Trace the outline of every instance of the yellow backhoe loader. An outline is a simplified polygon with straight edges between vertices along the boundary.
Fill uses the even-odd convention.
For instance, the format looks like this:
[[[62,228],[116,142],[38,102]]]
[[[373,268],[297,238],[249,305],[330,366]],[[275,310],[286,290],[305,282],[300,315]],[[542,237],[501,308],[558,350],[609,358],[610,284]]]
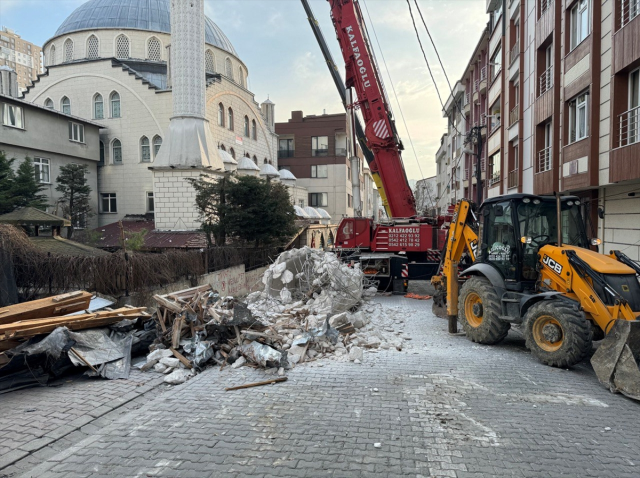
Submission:
[[[580,211],[580,199],[574,196],[538,196],[523,194],[511,194],[486,200],[478,212],[469,200],[458,201],[450,226],[438,274],[431,279],[436,289],[433,306],[435,313],[461,323],[468,338],[477,343],[496,344],[505,338],[512,324],[522,324],[527,347],[542,363],[557,367],[569,367],[585,359],[592,350],[592,341],[603,340],[590,360],[599,380],[612,391],[640,400],[640,372],[638,368],[640,349],[640,266],[619,251],[611,251],[610,256],[594,252],[589,246],[599,244],[598,239],[588,240]]]

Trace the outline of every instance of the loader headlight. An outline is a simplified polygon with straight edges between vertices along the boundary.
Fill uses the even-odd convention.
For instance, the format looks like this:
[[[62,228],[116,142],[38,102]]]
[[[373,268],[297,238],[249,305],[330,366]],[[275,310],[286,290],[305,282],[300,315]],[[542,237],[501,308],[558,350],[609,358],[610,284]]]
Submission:
[[[533,204],[537,205],[540,204],[541,201],[538,199],[534,199],[533,202]]]
[[[521,243],[524,244],[531,244],[532,240],[532,238],[527,236],[522,236],[521,239]]]
[[[569,206],[573,206],[574,204],[574,202],[572,201],[567,201],[567,205]]]
[[[527,204],[530,203],[531,199],[530,201],[530,198],[524,198],[523,201],[523,203]]]
[[[595,245],[593,246],[600,245],[602,243],[601,239],[597,238],[593,238],[592,240],[591,238],[591,245]]]

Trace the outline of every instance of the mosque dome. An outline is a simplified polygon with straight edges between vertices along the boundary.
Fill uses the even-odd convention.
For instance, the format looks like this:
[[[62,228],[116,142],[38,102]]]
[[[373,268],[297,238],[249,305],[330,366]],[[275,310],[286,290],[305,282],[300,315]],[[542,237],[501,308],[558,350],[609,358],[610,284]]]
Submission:
[[[170,0],[89,0],[72,12],[60,26],[53,37],[84,30],[111,29],[130,29],[166,33],[171,34],[170,17]],[[205,17],[205,42],[230,53],[238,57],[233,45],[222,31],[210,18]]]

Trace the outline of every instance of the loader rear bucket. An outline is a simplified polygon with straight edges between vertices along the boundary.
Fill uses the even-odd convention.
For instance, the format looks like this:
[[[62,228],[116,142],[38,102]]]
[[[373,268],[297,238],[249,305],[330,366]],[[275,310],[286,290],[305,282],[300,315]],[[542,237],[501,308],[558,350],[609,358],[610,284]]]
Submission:
[[[433,296],[432,303],[432,310],[433,314],[439,317],[443,318],[447,318],[448,316],[446,301],[446,292],[441,290],[437,290]]]
[[[602,341],[599,347],[591,359],[591,363],[599,380],[614,393],[618,392],[636,400],[640,400],[640,321],[629,321],[618,319],[608,334]]]

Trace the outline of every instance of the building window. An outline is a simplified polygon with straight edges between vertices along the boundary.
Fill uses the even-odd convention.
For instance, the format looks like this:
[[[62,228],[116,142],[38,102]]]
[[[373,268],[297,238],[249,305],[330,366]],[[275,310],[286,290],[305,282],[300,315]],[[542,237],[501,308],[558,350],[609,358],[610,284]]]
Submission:
[[[84,143],[84,125],[77,123],[69,122],[69,140],[76,142]]]
[[[491,58],[491,73],[492,71],[491,77],[492,81],[498,76],[501,71],[502,65],[502,55],[501,46],[499,46],[494,53]]]
[[[102,95],[98,94],[96,94],[93,101],[94,119],[103,119],[104,117],[103,99]]]
[[[219,126],[224,127],[225,125],[225,111],[224,107],[222,103],[219,103],[218,108],[218,122]]]
[[[6,103],[3,106],[3,125],[10,126],[23,129],[23,116],[22,107],[10,105]]]
[[[219,146],[222,151],[226,151],[226,146],[225,148],[224,144],[220,144],[220,146]]]
[[[229,150],[229,154],[234,158],[232,159],[236,159],[235,152],[233,148],[231,148]]]
[[[55,45],[50,46],[49,55],[47,59],[47,64],[48,66],[55,65],[55,61],[56,51]]]
[[[588,93],[584,93],[569,102],[569,142],[572,143],[586,138],[588,133],[587,117]]]
[[[232,63],[230,59],[226,57],[225,64],[225,73],[228,78],[233,81],[234,80]]]
[[[249,121],[248,116],[245,116],[244,119],[244,135],[247,137],[249,137],[250,133]]]
[[[153,140],[153,144],[154,158],[157,157],[158,154],[160,150],[162,143],[162,138],[159,136],[155,136]]]
[[[349,194],[347,194],[347,205],[349,208],[353,207],[353,196]]]
[[[328,166],[326,165],[312,165],[311,168],[311,177],[314,178],[327,178],[328,176]]]
[[[501,159],[500,152],[495,153],[497,154],[492,155],[489,159],[489,184],[490,186],[500,182],[501,178]]]
[[[328,207],[328,193],[309,193],[309,205],[312,207]]]
[[[146,195],[146,199],[147,211],[148,213],[152,213],[155,211],[154,206],[154,193],[152,192],[147,192]]]
[[[253,159],[254,162],[257,166],[258,161],[257,157],[254,155],[252,159]]]
[[[150,162],[151,160],[151,153],[149,139],[145,136],[143,136],[140,141],[141,157],[141,161],[144,162]]]
[[[117,206],[116,193],[101,193],[101,205],[102,213],[117,213]]]
[[[279,139],[279,143],[278,156],[280,158],[286,158],[293,157],[295,152],[294,149],[294,139]]]
[[[305,205],[304,199],[299,199],[299,207],[303,208],[305,207],[304,203]]]
[[[242,67],[239,67],[238,72],[239,75],[238,82],[242,87],[245,87],[244,76],[244,71]]]
[[[127,59],[130,57],[130,53],[129,38],[124,35],[119,35],[116,39],[116,58],[121,59]]]
[[[312,137],[312,156],[328,156],[328,136],[318,136],[316,137]]]
[[[256,121],[254,120],[252,120],[252,138],[253,140],[257,140],[257,128]]]
[[[104,165],[105,161],[105,147],[103,142],[101,140],[99,143],[100,153],[99,165]]]
[[[66,114],[71,114],[71,107],[70,100],[68,97],[64,96],[61,101],[61,111]]]
[[[45,158],[41,158],[35,157],[33,161],[33,165],[35,170],[35,176],[36,180],[40,183],[50,183],[50,160]]]
[[[73,53],[74,45],[72,40],[71,39],[67,39],[64,44],[64,62],[68,62],[73,60]]]
[[[95,35],[91,35],[87,41],[87,58],[94,59],[99,57],[99,40]]]
[[[157,62],[161,61],[161,44],[159,39],[155,37],[151,37],[148,42],[147,47],[147,58],[152,61],[157,61]]]
[[[552,166],[552,122],[550,121],[544,125],[544,149],[538,152],[538,172],[543,172],[551,170]]]
[[[51,110],[54,110],[54,105],[53,101],[49,98],[47,98],[44,103],[44,107]]]
[[[589,35],[590,31],[589,4],[589,0],[578,0],[577,4],[571,9],[570,20],[570,47],[572,51],[575,48]]]
[[[207,73],[215,73],[215,57],[212,51],[208,49],[207,49],[205,53],[205,68]]]
[[[626,25],[640,13],[640,0],[621,0],[619,4],[620,8],[621,18],[621,27]]]
[[[113,163],[116,164],[122,164],[122,148],[120,140],[116,139],[115,139],[112,144],[112,153]]]
[[[121,106],[120,97],[119,93],[115,92],[112,92],[110,96],[111,110],[111,117],[114,118],[120,118],[121,116]]]
[[[230,131],[234,131],[234,116],[233,111],[231,107],[229,107],[228,110],[228,128]]]

